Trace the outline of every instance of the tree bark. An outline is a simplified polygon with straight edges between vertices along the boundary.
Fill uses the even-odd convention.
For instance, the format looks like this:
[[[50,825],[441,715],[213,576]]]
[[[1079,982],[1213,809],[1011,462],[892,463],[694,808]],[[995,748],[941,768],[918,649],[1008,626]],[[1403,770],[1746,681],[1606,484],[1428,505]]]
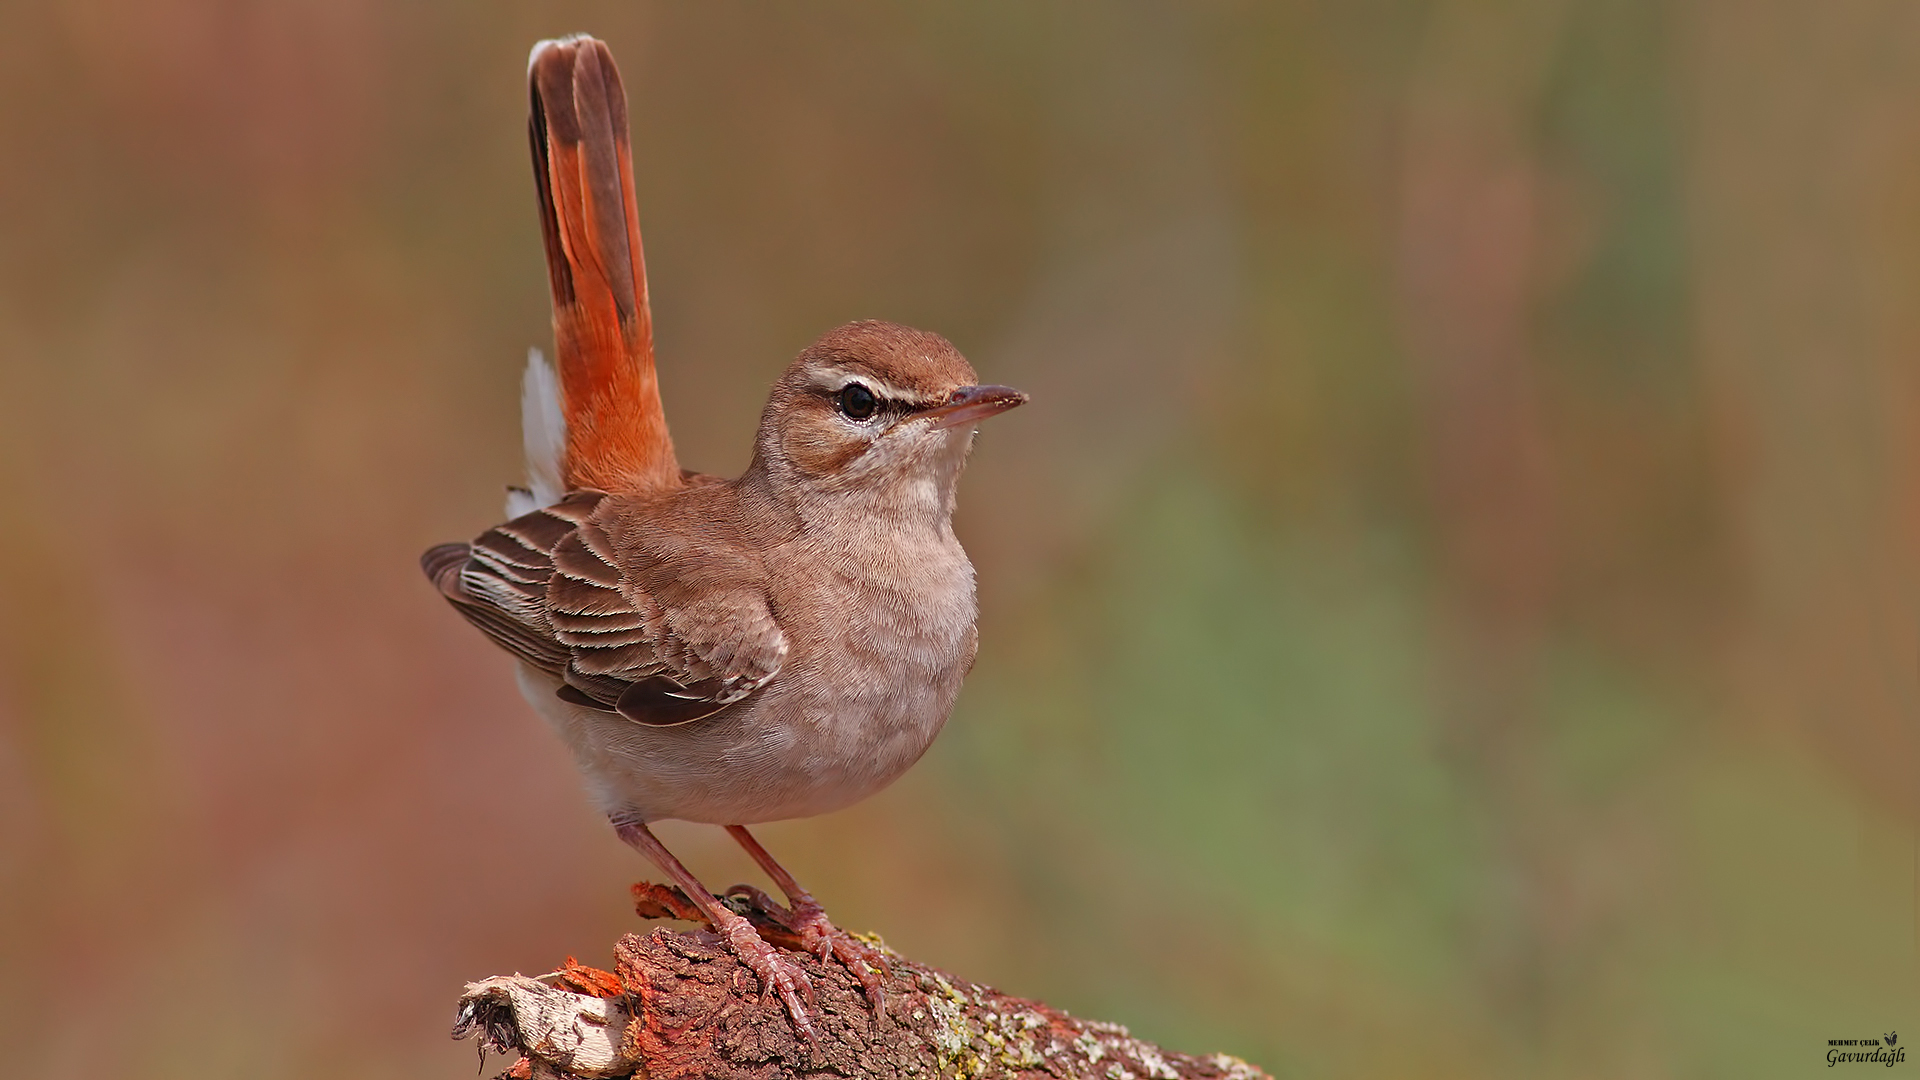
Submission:
[[[674,931],[663,927],[617,941],[613,973],[580,965],[570,957],[561,970],[540,977],[504,976],[469,984],[461,998],[455,1038],[479,1035],[482,1049],[519,1055],[503,1077],[529,1080],[624,1077],[765,1080],[783,1076],[829,1076],[862,1080],[1048,1078],[1055,1080],[1269,1080],[1262,1071],[1225,1054],[1198,1057],[1167,1051],[1132,1037],[1119,1025],[1077,1019],[1040,1003],[1015,998],[886,952],[889,970],[882,974],[884,1012],[878,1015],[855,978],[839,961],[792,953],[811,978],[817,1000],[807,1007],[817,1037],[811,1043],[798,1033],[777,998],[762,993],[757,979],[710,930]],[[726,901],[751,919],[769,941],[789,948],[796,943],[777,904],[747,892]],[[688,918],[695,911],[679,891],[652,885],[636,885],[637,906],[642,916]]]

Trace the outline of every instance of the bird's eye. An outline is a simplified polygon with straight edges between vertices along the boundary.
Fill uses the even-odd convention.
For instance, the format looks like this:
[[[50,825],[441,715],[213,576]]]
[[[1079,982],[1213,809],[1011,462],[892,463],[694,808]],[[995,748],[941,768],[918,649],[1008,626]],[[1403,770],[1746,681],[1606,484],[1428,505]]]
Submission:
[[[849,418],[855,420],[863,420],[873,417],[878,407],[878,400],[869,388],[857,381],[846,385],[838,394],[837,400],[840,411]]]

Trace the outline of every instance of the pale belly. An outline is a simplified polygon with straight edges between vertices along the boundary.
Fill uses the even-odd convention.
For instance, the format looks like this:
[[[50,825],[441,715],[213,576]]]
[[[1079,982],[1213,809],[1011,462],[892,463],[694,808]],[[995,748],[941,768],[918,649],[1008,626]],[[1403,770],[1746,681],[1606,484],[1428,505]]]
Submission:
[[[523,692],[573,752],[597,807],[608,816],[624,815],[645,821],[669,818],[716,824],[747,824],[817,815],[840,809],[873,795],[898,778],[925,752],[947,718],[960,681],[953,677],[950,688],[922,685],[916,692],[882,702],[843,703],[837,710],[800,702],[772,686],[763,697],[703,720],[677,727],[651,728],[616,715],[577,707],[554,696],[557,680],[523,665],[519,674]]]

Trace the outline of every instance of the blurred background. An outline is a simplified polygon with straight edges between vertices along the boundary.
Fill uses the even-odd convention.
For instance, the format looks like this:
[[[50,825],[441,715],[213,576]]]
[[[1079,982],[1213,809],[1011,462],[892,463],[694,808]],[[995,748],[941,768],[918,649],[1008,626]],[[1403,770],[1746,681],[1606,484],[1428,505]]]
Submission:
[[[67,0],[0,6],[0,882],[0,1042],[21,1075],[137,1077],[473,1076],[474,1048],[446,1038],[463,980],[608,958],[646,867],[592,814],[562,750],[514,693],[508,661],[431,592],[415,556],[491,525],[520,470],[516,393],[526,349],[550,340],[525,133],[524,57],[534,39],[582,29],[607,39],[625,72],[666,399],[684,462],[717,473],[741,468],[767,384],[801,346],[840,321],[877,316],[936,329],[1034,404],[986,428],[963,488],[960,529],[981,571],[984,648],[952,724],[914,773],[864,806],[761,833],[839,918],[916,957],[1192,1052],[1232,1051],[1284,1077],[1790,1076],[1825,1067],[1826,1040],[1920,1031],[1915,769],[1920,740],[1920,8],[1900,0],[1294,0],[1272,3],[378,3],[373,0]],[[710,884],[758,879],[718,829],[667,826],[664,836]]]

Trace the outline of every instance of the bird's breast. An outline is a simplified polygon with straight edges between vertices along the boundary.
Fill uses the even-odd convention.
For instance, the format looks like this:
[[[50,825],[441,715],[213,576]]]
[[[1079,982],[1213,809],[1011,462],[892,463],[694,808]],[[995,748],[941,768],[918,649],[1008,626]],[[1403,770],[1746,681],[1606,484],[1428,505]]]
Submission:
[[[794,751],[806,759],[802,771],[820,785],[821,812],[872,794],[899,776],[922,755],[945,722],[973,659],[977,611],[972,566],[950,533],[944,540],[849,543],[825,557],[798,560],[812,571],[776,608],[791,645],[788,661],[763,705],[770,739],[791,740]]]
[[[845,537],[834,548],[796,559],[792,575],[783,575],[796,586],[787,604],[776,598],[783,624],[797,651],[791,662],[845,697],[863,700],[876,697],[919,699],[921,686],[963,676],[970,659],[977,610],[972,566],[953,538],[882,535]]]

